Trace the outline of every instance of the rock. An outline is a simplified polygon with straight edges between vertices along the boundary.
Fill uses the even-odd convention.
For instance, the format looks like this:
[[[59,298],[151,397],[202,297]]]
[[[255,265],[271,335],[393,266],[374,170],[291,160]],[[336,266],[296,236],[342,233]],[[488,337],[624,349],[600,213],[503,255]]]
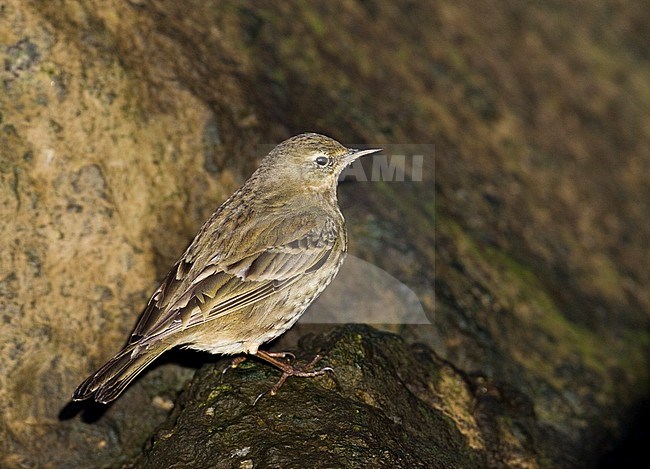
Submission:
[[[410,347],[396,335],[378,332],[366,326],[344,326],[324,335],[307,337],[300,342],[299,357],[308,360],[321,350],[324,356],[317,366],[333,366],[334,374],[312,379],[290,378],[275,396],[264,395],[254,404],[256,397],[269,389],[279,377],[279,372],[262,363],[247,362],[222,376],[223,363],[203,366],[180,398],[170,418],[157,433],[142,458],[136,460],[135,467],[152,468],[180,466],[214,468],[269,467],[475,467],[485,459],[484,439],[471,411],[476,403],[464,378],[427,349]],[[535,458],[531,451],[523,451],[522,459]]]

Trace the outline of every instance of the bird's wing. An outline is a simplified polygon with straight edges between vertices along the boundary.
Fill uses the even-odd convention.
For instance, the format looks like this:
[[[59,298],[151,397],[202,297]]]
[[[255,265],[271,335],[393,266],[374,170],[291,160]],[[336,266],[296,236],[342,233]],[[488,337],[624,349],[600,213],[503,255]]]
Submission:
[[[167,336],[179,330],[221,317],[257,302],[286,287],[297,280],[302,275],[316,270],[326,262],[337,242],[338,234],[335,222],[329,216],[312,212],[292,216],[290,220],[280,218],[264,225],[254,222],[227,232],[220,230],[202,230],[183,256],[172,269],[150,300],[131,338],[131,343]],[[201,242],[201,237],[211,237],[208,248],[196,250],[195,245],[207,245]],[[234,249],[233,243],[247,244],[249,248],[242,254],[241,249]],[[292,227],[288,233],[286,227]]]

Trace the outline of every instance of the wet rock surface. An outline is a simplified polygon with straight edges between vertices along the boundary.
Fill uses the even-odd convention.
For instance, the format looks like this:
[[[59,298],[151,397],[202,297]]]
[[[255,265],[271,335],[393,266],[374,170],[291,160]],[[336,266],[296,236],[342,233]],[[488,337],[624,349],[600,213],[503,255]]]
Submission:
[[[486,461],[484,438],[473,413],[477,403],[463,378],[426,348],[409,346],[398,336],[377,331],[365,326],[345,326],[320,336],[308,336],[301,340],[297,361],[308,360],[320,351],[324,357],[316,366],[331,366],[336,370],[330,375],[314,378],[290,378],[275,396],[264,395],[255,403],[257,397],[277,381],[280,373],[258,362],[247,362],[221,376],[224,363],[202,367],[188,388],[180,397],[169,419],[158,432],[134,467],[245,467],[474,467]],[[530,448],[520,448],[522,460],[535,460]],[[457,392],[445,393],[453,387]]]

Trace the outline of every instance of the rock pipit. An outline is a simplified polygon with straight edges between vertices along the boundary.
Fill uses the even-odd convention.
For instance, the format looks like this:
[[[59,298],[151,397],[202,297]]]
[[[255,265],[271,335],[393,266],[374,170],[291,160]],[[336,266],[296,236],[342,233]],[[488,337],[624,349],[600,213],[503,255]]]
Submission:
[[[239,190],[223,203],[207,221],[150,299],[127,345],[118,354],[82,383],[74,393],[73,400],[82,400],[91,397],[102,403],[113,401],[142,370],[165,351],[177,346],[220,354],[245,354],[257,356],[279,368],[284,374],[271,392],[275,393],[288,376],[310,377],[322,374],[324,370],[309,371],[292,366],[281,358],[285,355],[258,350],[261,345],[279,336],[293,325],[336,275],[344,259],[347,247],[345,222],[337,203],[337,181],[342,170],[359,157],[379,150],[356,150],[347,148],[334,140],[318,134],[310,133],[299,135],[282,142],[265,157],[260,166]]]

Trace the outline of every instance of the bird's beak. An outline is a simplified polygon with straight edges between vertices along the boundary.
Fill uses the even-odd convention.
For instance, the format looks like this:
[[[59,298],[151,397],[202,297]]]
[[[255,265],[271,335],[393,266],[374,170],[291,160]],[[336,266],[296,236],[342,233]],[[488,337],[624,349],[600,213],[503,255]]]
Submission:
[[[382,149],[366,149],[362,150],[358,149],[349,149],[349,152],[344,156],[346,164],[350,164],[357,159],[361,157],[369,154],[376,153],[382,151]]]

